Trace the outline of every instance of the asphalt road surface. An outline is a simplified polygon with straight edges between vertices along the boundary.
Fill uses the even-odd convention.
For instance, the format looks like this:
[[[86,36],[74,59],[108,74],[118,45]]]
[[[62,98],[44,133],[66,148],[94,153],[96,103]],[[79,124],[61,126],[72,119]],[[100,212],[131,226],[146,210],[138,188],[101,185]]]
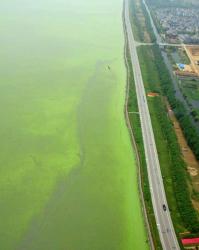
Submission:
[[[173,226],[169,211],[162,179],[157,151],[149,112],[142,76],[137,53],[136,48],[136,43],[132,31],[129,14],[129,0],[124,0],[124,12],[125,24],[132,63],[138,103],[142,132],[144,144],[145,153],[147,165],[149,182],[152,201],[156,222],[162,246],[164,250],[176,249],[180,249]]]

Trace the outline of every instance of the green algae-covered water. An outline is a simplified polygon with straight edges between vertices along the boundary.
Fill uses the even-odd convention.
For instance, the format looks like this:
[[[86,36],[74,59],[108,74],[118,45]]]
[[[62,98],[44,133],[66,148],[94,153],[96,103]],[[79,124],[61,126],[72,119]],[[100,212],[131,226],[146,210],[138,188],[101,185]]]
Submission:
[[[148,249],[138,195],[135,162],[123,113],[125,95],[126,73],[124,65],[123,52],[124,40],[122,22],[122,0],[0,0],[0,7],[0,195],[0,250],[7,250],[139,250]]]

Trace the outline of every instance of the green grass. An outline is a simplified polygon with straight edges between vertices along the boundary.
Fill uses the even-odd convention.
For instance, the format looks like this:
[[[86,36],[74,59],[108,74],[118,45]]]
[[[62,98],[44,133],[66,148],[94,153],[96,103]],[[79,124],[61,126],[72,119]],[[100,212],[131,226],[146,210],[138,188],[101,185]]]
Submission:
[[[4,250],[21,249],[53,250],[58,249],[86,250],[117,249],[147,249],[146,238],[138,192],[135,160],[125,122],[123,111],[125,95],[126,73],[124,65],[123,50],[124,42],[122,20],[122,1],[65,1],[39,0],[26,2],[18,0],[11,1],[3,0],[0,4],[1,41],[0,82],[0,112],[1,116],[0,131],[0,248]]]
[[[182,61],[182,63],[186,64],[190,64],[191,63],[189,58],[184,50],[182,50],[178,49],[178,53]]]
[[[193,81],[186,79],[182,79],[181,82],[180,86],[182,90],[183,94],[185,94],[188,98],[190,100],[194,100],[199,101],[199,80]]]
[[[131,0],[129,4],[130,14],[131,23],[134,35],[136,41],[143,42],[151,42],[155,40],[155,39],[152,28],[150,24],[149,19],[146,18],[146,12],[147,14],[144,4],[143,5],[142,1],[136,0]]]

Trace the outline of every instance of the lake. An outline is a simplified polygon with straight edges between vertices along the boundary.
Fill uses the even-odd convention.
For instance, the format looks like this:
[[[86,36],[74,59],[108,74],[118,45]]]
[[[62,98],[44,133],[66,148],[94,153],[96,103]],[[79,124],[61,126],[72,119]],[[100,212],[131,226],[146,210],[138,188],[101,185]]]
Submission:
[[[122,0],[116,0],[33,0],[0,0],[0,9],[0,152],[0,249],[5,250],[102,250],[138,250],[148,249],[138,190],[136,163],[124,117],[124,109],[126,78],[126,71],[124,61],[124,39],[122,19]]]

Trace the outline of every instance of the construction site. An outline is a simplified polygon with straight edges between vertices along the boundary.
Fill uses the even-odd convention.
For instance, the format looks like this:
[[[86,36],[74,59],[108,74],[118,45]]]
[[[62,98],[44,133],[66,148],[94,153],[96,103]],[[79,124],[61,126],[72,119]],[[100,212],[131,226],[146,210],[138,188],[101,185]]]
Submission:
[[[183,47],[186,54],[190,61],[190,64],[184,64],[178,63],[177,66],[177,70],[175,71],[176,75],[183,76],[188,76],[199,77],[199,46],[195,46],[185,45]]]

